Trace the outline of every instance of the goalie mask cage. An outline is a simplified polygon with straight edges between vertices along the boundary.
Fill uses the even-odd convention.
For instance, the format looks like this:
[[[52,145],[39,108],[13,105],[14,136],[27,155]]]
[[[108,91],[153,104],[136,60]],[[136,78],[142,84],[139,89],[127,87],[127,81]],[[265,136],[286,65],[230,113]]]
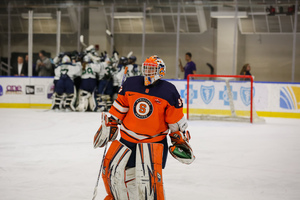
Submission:
[[[254,100],[255,90],[253,87],[253,77],[245,75],[208,75],[190,74],[187,78],[186,102],[187,104],[187,119],[192,120],[213,120],[234,121],[251,122],[249,123],[258,122],[264,122],[264,119],[259,117],[255,111],[254,106]]]

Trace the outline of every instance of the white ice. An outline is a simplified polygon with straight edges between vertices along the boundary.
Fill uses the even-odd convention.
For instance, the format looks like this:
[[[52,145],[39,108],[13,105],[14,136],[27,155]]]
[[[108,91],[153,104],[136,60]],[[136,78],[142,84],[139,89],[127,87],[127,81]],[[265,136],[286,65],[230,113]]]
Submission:
[[[163,175],[166,199],[173,200],[300,200],[300,119],[267,118],[265,124],[256,124],[229,122],[189,121],[189,129],[192,136],[191,142],[196,158],[195,162],[190,165],[183,165],[169,155],[167,165]],[[25,109],[0,109],[0,200],[75,200],[92,199],[93,191],[95,186],[102,157],[103,149],[94,149],[92,143],[94,134],[100,125],[100,113],[58,113],[45,110]],[[105,191],[102,180],[100,179],[97,199],[104,199]]]

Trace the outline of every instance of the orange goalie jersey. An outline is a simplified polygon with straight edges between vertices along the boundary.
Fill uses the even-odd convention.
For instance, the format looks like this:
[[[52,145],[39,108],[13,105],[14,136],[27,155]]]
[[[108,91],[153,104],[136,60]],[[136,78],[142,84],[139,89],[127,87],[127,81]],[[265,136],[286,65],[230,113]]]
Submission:
[[[163,80],[159,80],[148,86],[144,85],[144,76],[135,76],[127,79],[119,90],[118,97],[114,102],[109,112],[114,116],[122,121],[121,128],[120,126],[121,137],[126,140],[133,143],[151,143],[160,141],[164,139],[168,133],[169,129],[168,125],[175,124],[184,118],[182,100],[175,86],[171,83]]]

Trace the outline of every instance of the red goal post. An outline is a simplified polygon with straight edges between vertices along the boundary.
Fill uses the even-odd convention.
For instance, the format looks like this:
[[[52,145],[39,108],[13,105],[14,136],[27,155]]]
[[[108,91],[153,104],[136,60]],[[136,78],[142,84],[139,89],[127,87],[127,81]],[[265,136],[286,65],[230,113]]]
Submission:
[[[190,114],[189,111],[190,104],[189,106],[190,98],[190,79],[193,78],[208,78],[221,79],[225,79],[229,80],[230,78],[235,79],[246,79],[250,80],[250,118],[250,123],[253,123],[253,77],[249,75],[213,75],[195,74],[189,74],[187,77],[187,119],[189,119]],[[229,92],[231,93],[231,91]],[[231,95],[233,94],[229,94]]]

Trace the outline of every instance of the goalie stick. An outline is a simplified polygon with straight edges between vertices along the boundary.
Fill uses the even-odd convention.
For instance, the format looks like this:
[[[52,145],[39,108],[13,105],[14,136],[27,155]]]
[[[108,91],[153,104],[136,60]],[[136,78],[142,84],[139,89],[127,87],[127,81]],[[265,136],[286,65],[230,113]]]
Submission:
[[[95,199],[97,195],[97,189],[101,173],[102,169],[105,156],[107,148],[107,144],[106,143],[105,147],[102,159],[100,168],[96,184],[96,186],[95,186],[92,200],[96,200]]]
[[[87,47],[87,46],[84,42],[84,36],[82,35],[80,35],[80,44],[81,42],[82,46]]]
[[[113,37],[112,33],[107,29],[106,32],[108,36]]]
[[[130,51],[127,56],[128,60],[130,57],[133,53],[134,52]]]
[[[96,184],[95,186],[92,200],[96,200],[95,199],[97,195],[97,190],[98,186],[101,173],[102,169],[105,156],[107,148],[107,146],[109,145],[105,144],[105,147],[102,159],[100,168]],[[126,78],[126,74],[127,74],[128,67],[126,67],[124,73],[122,81],[122,85],[123,84]]]

